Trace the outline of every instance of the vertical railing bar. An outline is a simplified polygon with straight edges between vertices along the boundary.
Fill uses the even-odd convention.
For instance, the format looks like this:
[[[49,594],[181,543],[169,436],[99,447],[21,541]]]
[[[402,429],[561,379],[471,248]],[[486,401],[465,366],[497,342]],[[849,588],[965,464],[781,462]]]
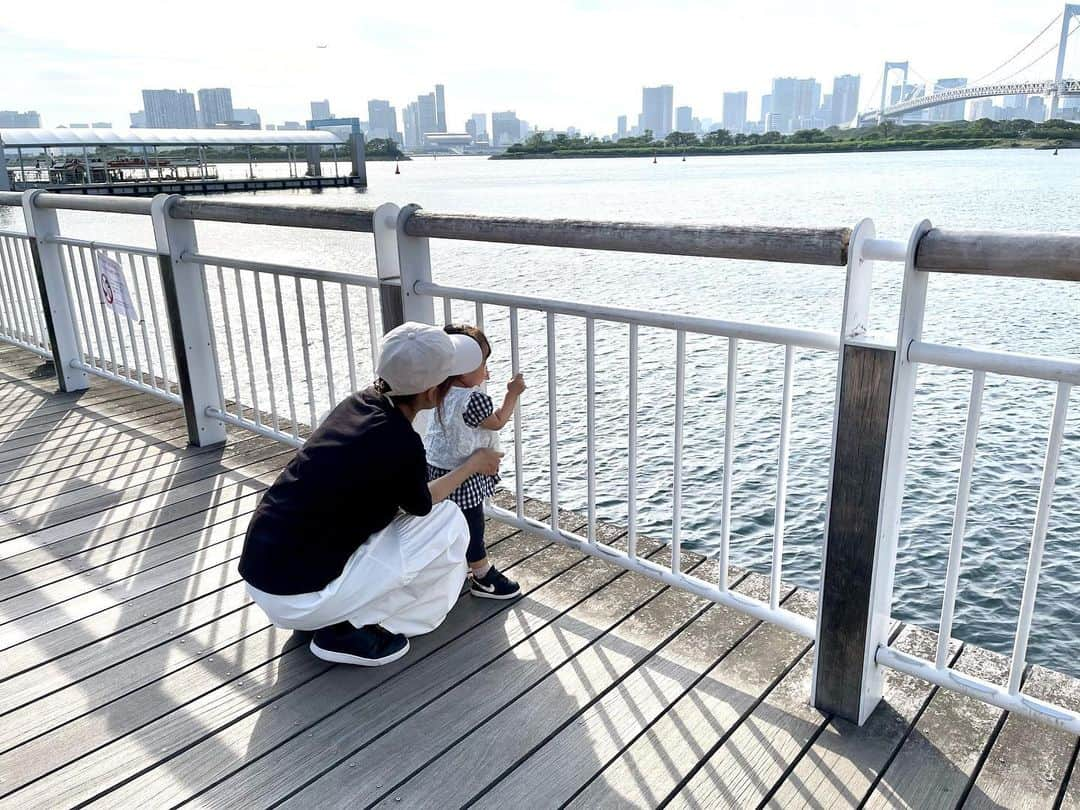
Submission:
[[[444,325],[448,325],[452,323],[452,299],[447,296],[443,296],[443,303]]]
[[[771,579],[770,580],[770,605],[773,610],[778,609],[780,599],[786,511],[787,478],[789,454],[794,360],[794,345],[788,344],[785,349],[783,393],[778,458]]]
[[[738,339],[731,336],[728,340],[727,374],[725,398],[725,437],[722,480],[721,527],[719,563],[719,587],[722,592],[728,591],[728,573],[730,554],[730,544],[731,522],[730,518],[732,493],[735,405],[736,400]]]
[[[596,398],[595,349],[595,322],[593,318],[586,318],[586,381],[587,459],[587,538],[590,543],[596,544],[596,428],[595,403]]]
[[[8,239],[5,238],[2,243],[3,247],[3,255],[0,255],[0,263],[5,271],[5,286],[9,286],[17,313],[16,317],[18,322],[17,326],[20,342],[30,342],[31,338],[25,308],[20,291],[20,287],[18,283],[18,272],[14,265],[8,244]]]
[[[683,454],[683,433],[685,386],[686,344],[686,333],[680,329],[676,334],[676,367],[673,468],[672,536],[671,571],[677,575],[681,573],[681,549]]]
[[[638,406],[638,324],[632,322],[629,326],[629,373],[628,434],[628,555],[633,560],[637,555],[637,428]]]
[[[42,322],[44,314],[38,292],[38,288],[32,261],[26,254],[24,245],[15,240],[9,240],[10,250],[18,267],[19,275],[26,292],[33,336],[36,344],[49,349],[47,330]]]
[[[302,343],[302,350],[307,384],[310,426],[313,430],[316,424],[316,414],[314,400],[314,395],[306,319],[306,314],[304,305],[301,281],[300,277],[295,277],[295,283],[299,321]]]
[[[34,299],[39,331],[41,335],[43,348],[50,348],[44,305],[36,280],[36,273],[30,244],[28,240],[20,240],[16,243],[21,247],[23,258]]]
[[[152,314],[152,326],[162,372],[163,391],[172,392],[173,388],[169,371],[169,357],[165,351],[162,336],[161,322],[158,316],[157,299],[155,295],[148,257],[142,256],[144,275],[147,287],[147,296],[149,308]],[[222,408],[225,409],[225,401],[222,395]]]
[[[350,307],[348,291],[348,285],[342,282],[339,286],[345,331],[345,338],[350,387],[350,392],[355,392],[357,388],[357,380]]]
[[[371,287],[364,287],[367,316],[367,320],[369,335],[369,345],[371,360],[372,373],[371,377],[373,382],[377,374],[378,356],[378,335],[376,326],[374,302],[374,295]]]
[[[237,417],[242,420],[244,419],[239,386],[239,380],[235,358],[236,350],[232,340],[231,319],[225,289],[225,282],[223,269],[221,265],[216,265],[219,288],[219,295],[222,311],[222,320],[224,324],[226,333],[226,348],[228,353],[231,375],[233,383],[234,404]],[[223,398],[222,409],[227,412],[226,404]]]
[[[146,309],[139,279],[139,274],[135,264],[135,255],[129,255],[129,266],[131,270],[137,305],[140,315],[140,325],[144,351],[147,360],[148,374],[151,386],[160,390],[158,385],[153,356],[151,351],[148,332],[146,324]],[[142,256],[144,262],[146,257]]]
[[[108,371],[107,362],[107,348],[101,338],[102,331],[99,327],[99,313],[96,305],[98,301],[98,289],[96,285],[91,283],[93,277],[90,269],[87,265],[86,256],[88,249],[79,246],[76,250],[82,270],[82,284],[85,294],[91,324],[93,329],[97,354],[95,361],[96,367],[103,371]]]
[[[120,376],[116,360],[116,353],[113,345],[112,334],[109,324],[106,304],[101,300],[100,287],[98,280],[99,270],[96,253],[92,247],[86,249],[90,255],[92,271],[92,277],[94,281],[94,290],[97,297],[104,331],[106,337],[109,359],[112,364],[112,373],[116,376]]]
[[[1052,502],[1068,406],[1071,385],[1062,382],[1058,384],[1037,508],[1025,581],[1011,664],[1008,692],[1014,695],[1019,692],[1022,677],[1026,662],[1026,656],[1047,532],[1049,515]]]
[[[95,357],[90,349],[91,343],[91,320],[87,318],[86,306],[92,307],[88,294],[84,296],[80,290],[80,286],[73,246],[67,245],[67,269],[71,276],[70,280],[73,293],[73,298],[77,303],[80,318],[85,339],[83,359],[88,365],[94,365]],[[100,350],[99,341],[95,345]]]
[[[33,307],[29,300],[28,292],[26,287],[23,269],[17,259],[10,243],[11,239],[4,239],[4,249],[13,281],[16,296],[18,300],[23,319],[22,330],[24,334],[23,340],[28,343],[40,343],[37,333],[36,320],[33,316]]]
[[[116,330],[117,343],[120,351],[121,359],[125,371],[124,375],[129,381],[133,380],[131,367],[128,361],[126,348],[123,337],[123,332],[119,316],[114,307],[109,307]],[[122,272],[122,265],[119,259],[119,253],[116,251],[112,251],[118,264],[120,264]],[[106,256],[110,255],[108,251],[104,251]]]
[[[549,441],[550,521],[553,531],[559,532],[558,464],[557,387],[556,367],[555,314],[549,311],[546,316],[548,381]]]
[[[71,320],[73,327],[72,331],[75,341],[77,354],[82,362],[86,362],[87,355],[80,332],[79,325],[85,331],[85,324],[78,324],[80,319],[76,317],[76,297],[73,291],[72,281],[69,277],[69,270],[68,261],[65,257],[65,252],[62,247],[56,252],[60,262],[61,274],[68,302],[68,316]],[[78,304],[81,310],[81,299]]]
[[[484,330],[484,306],[482,302],[478,301],[475,304],[475,324],[478,329],[482,331]]]
[[[251,392],[254,420],[256,426],[262,427],[261,414],[258,393],[254,372],[254,364],[251,350],[245,299],[241,273],[239,267],[233,267],[234,277],[237,290],[237,298],[239,306],[246,366],[249,385]]]
[[[513,415],[514,443],[515,489],[516,513],[519,518],[524,517],[524,476],[522,466],[523,462],[521,405],[519,397],[515,404]],[[520,374],[520,346],[518,316],[518,311],[516,307],[509,307],[512,375]]]
[[[127,323],[129,338],[131,342],[132,357],[134,362],[136,374],[141,384],[145,383],[142,370],[142,365],[139,358],[138,349],[138,344],[135,335],[134,326],[130,317],[124,316]],[[121,253],[117,250],[116,255],[122,273],[123,269],[123,263],[121,259]],[[129,266],[133,267],[132,257],[131,254],[127,254]]]
[[[973,375],[954,514],[946,578],[935,663],[938,669],[943,669],[947,664],[959,578],[970,489],[970,481],[978,433],[985,379],[985,371],[977,370]]]
[[[323,341],[324,359],[327,375],[327,388],[329,403],[331,409],[337,404],[333,376],[332,358],[326,310],[324,280],[317,280],[317,287],[321,330]]]
[[[227,413],[226,401],[221,371],[220,355],[218,347],[218,336],[215,328],[210,337],[211,350],[214,366],[218,371],[215,379],[220,409]],[[204,305],[208,322],[214,324],[213,312],[210,300],[209,285],[206,270],[207,265],[198,265],[203,275],[203,286]],[[224,311],[221,316],[223,320],[228,316]]]
[[[285,322],[280,276],[273,275],[277,314],[283,357],[290,419],[292,427],[292,434],[294,439],[299,439],[298,424],[298,417],[294,400],[288,337]]]
[[[0,293],[3,297],[5,308],[9,322],[6,326],[9,334],[14,340],[20,340],[19,315],[15,304],[14,289],[9,280],[11,269],[4,257],[5,253],[0,250]],[[0,243],[6,242],[7,237],[0,239]]]
[[[280,432],[279,418],[276,403],[276,397],[272,365],[270,355],[261,282],[261,273],[255,270],[253,274],[261,341],[263,352],[264,367],[267,381],[271,413],[271,422],[275,431]]]

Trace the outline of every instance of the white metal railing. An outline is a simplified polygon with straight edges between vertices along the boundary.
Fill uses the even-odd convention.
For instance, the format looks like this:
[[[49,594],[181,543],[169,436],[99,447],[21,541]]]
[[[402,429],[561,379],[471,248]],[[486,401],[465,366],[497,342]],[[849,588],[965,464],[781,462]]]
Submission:
[[[173,403],[181,403],[179,378],[165,312],[156,252],[149,249],[62,237],[51,237],[43,241],[57,246],[68,296],[70,319],[75,328],[76,347],[81,359],[72,365],[96,376],[115,381]],[[106,305],[99,288],[102,283],[102,263],[112,260],[122,268],[137,312],[137,319],[124,317]]]
[[[374,380],[380,325],[376,315],[373,291],[380,285],[375,277],[197,254],[184,254],[182,260],[203,267],[206,308],[212,322],[224,325],[211,345],[218,373],[220,408],[213,408],[207,413],[229,424],[301,447],[304,433],[319,422],[321,414],[335,406],[344,392],[355,391]],[[311,321],[317,321],[317,341],[310,341]],[[305,402],[297,402],[297,389],[308,395]],[[227,398],[225,389],[226,369],[231,386]],[[365,330],[353,330],[356,322],[367,324]],[[320,351],[311,352],[311,342],[318,342]],[[247,303],[254,298],[254,313]],[[339,323],[343,331],[338,340],[337,329]]]
[[[454,303],[465,304],[478,326],[502,324],[509,334],[511,372],[520,373],[526,352],[546,375],[547,425],[528,424],[546,438],[547,455],[526,453],[522,403],[513,416],[514,509],[490,508],[491,516],[580,551],[817,640],[814,704],[861,722],[881,697],[882,668],[892,668],[1053,725],[1080,733],[1080,714],[1024,694],[1021,690],[1071,385],[1080,384],[1080,362],[942,345],[922,341],[922,322],[931,271],[1080,281],[1080,236],[947,232],[921,222],[907,242],[877,238],[869,220],[848,229],[771,229],[553,221],[432,214],[388,204],[372,211],[253,205],[206,201],[81,198],[29,192],[22,196],[0,192],[0,205],[22,205],[30,234],[0,232],[0,339],[54,357],[64,390],[88,384],[70,371],[104,377],[183,405],[192,442],[220,441],[227,424],[298,446],[325,409],[374,378],[378,334],[404,319],[436,322],[435,300],[442,299],[442,320],[453,321]],[[435,283],[431,276],[429,238],[641,252],[846,267],[843,321],[836,333],[592,304]],[[957,607],[968,504],[985,382],[988,373],[1056,382],[1057,390],[1007,684],[994,684],[950,668],[948,652]],[[888,645],[897,539],[918,364],[969,370],[972,377],[934,660],[916,658]],[[809,352],[825,352],[839,361],[818,622],[781,608],[789,456],[797,360]],[[769,570],[769,599],[755,600],[730,589],[733,467],[741,351],[747,347],[783,347],[778,430],[773,521],[769,553],[756,563]],[[710,582],[683,569],[684,510],[683,491],[689,338],[718,337],[726,343],[723,467],[720,479],[716,579]],[[201,254],[191,222],[203,220],[373,233],[377,275],[360,275]],[[600,434],[597,411],[597,361],[614,327],[625,350],[627,482],[620,496],[629,519],[625,550],[598,539],[598,460],[609,437]],[[848,352],[871,351],[880,370],[888,422],[880,458],[859,458],[853,469],[880,467],[880,484],[856,478],[854,488],[878,486],[856,516],[831,509],[841,480],[852,485],[839,444],[862,427],[844,422],[852,397],[843,387]],[[584,362],[584,464],[586,527],[581,535],[559,528],[558,513],[567,498],[559,468],[582,460],[559,436],[560,370],[569,355]],[[639,413],[641,336],[648,329],[674,337],[671,441],[661,451],[642,443]],[[670,462],[670,561],[664,566],[639,554],[638,469]],[[62,208],[152,217],[155,250],[61,237],[53,211]],[[904,289],[896,344],[892,347],[868,340],[870,285],[873,261],[904,262]],[[101,301],[96,279],[102,255],[119,262],[142,318],[123,321]],[[525,473],[546,465],[552,519],[545,524],[524,514]],[[584,328],[584,351],[559,349],[557,327],[569,322]],[[854,605],[837,598],[836,579],[867,595]],[[873,546],[873,559],[859,560],[841,545],[852,541]],[[821,618],[838,607],[852,614],[845,631]],[[827,687],[841,691],[854,705],[830,705]],[[523,312],[540,318],[532,330],[522,323]],[[831,661],[839,632],[845,654]]]
[[[50,356],[47,328],[41,303],[31,254],[33,241],[25,234],[9,231],[0,231],[0,335],[6,341],[46,357]]]
[[[412,286],[416,294],[443,299],[443,321],[452,322],[453,301],[463,301],[475,304],[475,321],[483,325],[486,305],[505,308],[510,323],[512,374],[521,372],[519,312],[529,310],[543,314],[547,382],[549,499],[552,509],[548,526],[525,516],[521,494],[525,489],[521,442],[521,403],[514,411],[514,490],[519,494],[515,512],[489,506],[489,514],[503,521],[535,531],[621,566],[780,625],[808,638],[814,638],[814,622],[781,606],[785,511],[795,347],[836,351],[838,340],[834,334],[760,324],[724,321],[673,314],[595,305],[419,282]],[[728,339],[728,375],[724,456],[725,460],[719,556],[725,564],[730,557],[731,460],[733,455],[738,352],[741,341],[771,344],[784,347],[783,389],[779,435],[773,539],[770,561],[770,597],[761,602],[728,589],[727,565],[722,563],[715,583],[682,571],[684,410],[686,394],[686,340],[688,333],[723,337]],[[638,515],[637,491],[638,337],[640,328],[658,328],[675,333],[675,372],[670,519],[670,565],[663,566],[637,555]],[[627,324],[629,397],[627,405],[629,469],[626,497],[630,541],[625,551],[597,541],[597,510],[596,327],[598,323]],[[583,535],[570,532],[558,526],[559,505],[565,501],[560,485],[559,445],[556,322],[559,316],[581,319],[585,328],[586,527]]]

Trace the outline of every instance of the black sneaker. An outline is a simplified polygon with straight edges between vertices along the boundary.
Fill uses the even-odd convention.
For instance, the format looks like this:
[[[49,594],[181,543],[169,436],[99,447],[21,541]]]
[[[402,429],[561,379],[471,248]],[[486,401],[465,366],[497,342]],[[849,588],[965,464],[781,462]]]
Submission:
[[[470,576],[470,591],[473,596],[483,598],[503,600],[515,598],[521,593],[518,583],[510,580],[492,565],[486,575],[480,578]]]
[[[316,657],[330,662],[372,667],[387,664],[404,656],[410,650],[410,643],[404,635],[392,633],[378,625],[369,625],[359,629],[346,622],[316,630],[310,644],[310,650]]]

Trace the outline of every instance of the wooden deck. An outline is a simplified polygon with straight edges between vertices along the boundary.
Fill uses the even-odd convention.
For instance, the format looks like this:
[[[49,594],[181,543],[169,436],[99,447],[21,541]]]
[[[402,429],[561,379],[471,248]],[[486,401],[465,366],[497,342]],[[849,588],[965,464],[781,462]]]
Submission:
[[[523,586],[525,598],[508,605],[463,597],[438,631],[415,639],[408,657],[378,670],[331,666],[309,655],[304,636],[276,629],[246,597],[235,567],[247,521],[261,493],[291,453],[286,447],[235,431],[224,449],[187,448],[180,409],[100,380],[80,395],[57,394],[49,370],[21,349],[0,351],[0,805],[21,808],[82,806],[355,807],[639,807],[854,806],[1080,807],[1080,775],[1073,777],[1077,740],[901,675],[889,675],[886,701],[862,729],[820,714],[807,705],[812,651],[804,639],[503,526],[490,527],[492,554]],[[1036,668],[1029,673],[1029,688],[1080,704],[1077,683]],[[1001,679],[1006,672],[1001,657],[956,644],[959,666]],[[929,655],[935,636],[914,627],[896,627],[901,647]],[[767,583],[759,574],[732,572],[740,591],[764,596]],[[785,604],[808,616],[816,610],[814,594],[791,589]],[[665,548],[645,542],[644,550],[663,560]],[[688,558],[711,576],[713,562]],[[605,537],[617,541],[622,531],[604,526]]]

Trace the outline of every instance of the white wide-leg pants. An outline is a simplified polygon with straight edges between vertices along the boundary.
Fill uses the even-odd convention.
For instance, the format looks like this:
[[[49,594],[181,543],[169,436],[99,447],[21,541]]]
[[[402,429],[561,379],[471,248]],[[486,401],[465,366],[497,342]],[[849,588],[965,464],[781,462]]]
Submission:
[[[318,592],[292,595],[269,594],[247,585],[249,595],[278,627],[310,631],[347,621],[356,627],[377,624],[392,632],[413,636],[430,632],[440,625],[458,598],[467,573],[465,556],[469,538],[468,526],[459,508],[451,502],[443,501],[424,517],[400,515],[385,529],[371,536],[348,560],[341,575]]]

